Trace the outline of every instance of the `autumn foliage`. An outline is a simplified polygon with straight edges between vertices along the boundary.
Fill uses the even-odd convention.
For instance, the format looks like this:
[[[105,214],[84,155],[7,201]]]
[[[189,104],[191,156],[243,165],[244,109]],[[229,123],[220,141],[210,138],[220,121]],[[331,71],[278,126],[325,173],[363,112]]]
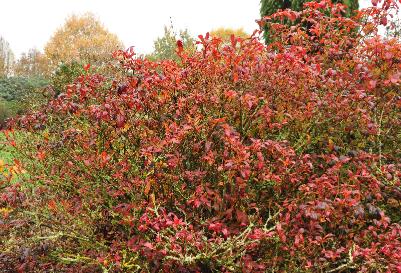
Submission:
[[[190,56],[178,45],[179,63],[168,61],[154,62],[136,57],[132,50],[115,52],[113,57],[121,63],[114,80],[87,71],[46,107],[16,120],[6,133],[8,143],[16,149],[17,160],[1,182],[1,247],[0,266],[3,270],[29,272],[230,272],[401,272],[401,184],[401,95],[400,91],[401,45],[398,41],[379,37],[376,32],[395,3],[391,1],[382,1],[351,19],[340,16],[344,6],[324,2],[308,2],[302,12],[282,11],[275,14],[271,27],[276,42],[266,46],[258,38],[258,30],[249,40],[232,36],[228,45],[217,38],[199,36],[199,50]],[[295,27],[277,23],[278,18],[299,20]],[[269,24],[271,18],[265,17],[259,24]],[[12,137],[24,133],[27,138]]]
[[[63,26],[56,31],[48,42],[45,47],[45,56],[49,59],[51,67],[57,67],[60,63],[69,64],[73,62],[89,62],[93,65],[101,66],[105,62],[109,61],[111,56],[111,52],[117,50],[124,48],[122,43],[115,34],[109,32],[95,16],[89,12],[80,16],[74,15],[70,16],[65,22]]]

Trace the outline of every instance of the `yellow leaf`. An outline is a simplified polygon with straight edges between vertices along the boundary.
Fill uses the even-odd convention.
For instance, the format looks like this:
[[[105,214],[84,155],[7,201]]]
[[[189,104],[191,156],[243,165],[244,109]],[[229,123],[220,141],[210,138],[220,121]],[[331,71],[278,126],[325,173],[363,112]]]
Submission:
[[[150,194],[150,199],[151,203],[155,205],[155,194],[153,193]]]
[[[331,139],[329,139],[328,144],[328,149],[331,151],[335,150],[334,149],[334,141]]]
[[[8,217],[9,213],[13,211],[13,209],[4,207],[5,208],[0,208],[0,213],[4,215],[3,216],[4,218]]]
[[[123,128],[122,130],[123,132],[127,132],[132,126],[130,124],[126,123]]]

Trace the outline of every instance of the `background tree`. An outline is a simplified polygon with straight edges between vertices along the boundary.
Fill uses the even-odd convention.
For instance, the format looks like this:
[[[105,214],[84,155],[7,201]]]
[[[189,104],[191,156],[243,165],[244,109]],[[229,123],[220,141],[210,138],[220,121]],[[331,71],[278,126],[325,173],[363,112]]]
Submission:
[[[164,29],[164,36],[157,38],[154,42],[154,52],[147,56],[150,60],[173,60],[178,61],[179,58],[176,52],[177,45],[177,41],[180,40],[182,41],[184,49],[190,51],[195,51],[195,40],[192,38],[187,29],[179,31],[179,35],[175,32],[172,26],[169,27],[165,26]]]
[[[14,61],[14,55],[12,51],[8,42],[2,37],[0,37],[0,77],[8,76],[11,72]]]
[[[210,33],[211,37],[212,36],[221,38],[223,41],[230,41],[230,38],[233,33],[236,37],[238,37],[245,38],[250,36],[249,34],[245,32],[243,28],[238,28],[238,29],[219,27],[221,28],[213,29]]]
[[[48,77],[50,73],[49,68],[49,60],[46,55],[41,52],[35,48],[31,48],[27,53],[23,53],[15,65],[14,70],[14,75],[22,77]]]
[[[279,10],[290,9],[295,11],[299,11],[303,9],[303,5],[307,2],[313,1],[311,0],[261,0],[260,13],[261,17],[268,16],[273,14]],[[332,0],[332,3],[341,3],[347,6],[345,15],[349,17],[353,14],[353,11],[358,10],[359,6],[358,0]],[[268,25],[264,25],[264,35],[266,43],[268,43],[270,39],[269,38],[269,29]]]
[[[45,47],[45,54],[51,61],[52,65],[56,66],[62,63],[66,63],[76,61],[83,63],[90,63],[93,65],[99,65],[111,59],[111,54],[116,50],[123,48],[123,44],[115,34],[109,32],[93,14],[88,13],[81,16],[74,15],[68,18],[63,26],[56,31]]]

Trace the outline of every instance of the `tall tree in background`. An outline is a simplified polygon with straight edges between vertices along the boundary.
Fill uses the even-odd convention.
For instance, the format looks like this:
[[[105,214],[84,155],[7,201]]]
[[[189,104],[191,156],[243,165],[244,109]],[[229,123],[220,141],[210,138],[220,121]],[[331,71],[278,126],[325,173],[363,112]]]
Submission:
[[[61,63],[79,62],[84,63],[90,63],[95,65],[99,65],[111,59],[112,52],[123,48],[123,44],[115,34],[111,33],[97,20],[93,14],[88,13],[82,16],[74,15],[68,18],[63,26],[56,31],[45,47],[45,54],[51,61],[52,65],[57,66]]]
[[[147,56],[148,59],[153,60],[171,60],[178,61],[179,58],[176,52],[177,45],[177,41],[181,40],[183,44],[184,50],[193,51],[195,50],[195,41],[186,29],[179,31],[179,35],[175,32],[172,26],[164,26],[164,36],[157,38],[154,42],[154,52]]]
[[[0,37],[0,77],[4,77],[8,76],[11,72],[14,61],[14,55],[12,51],[8,42],[2,37]]]
[[[50,75],[49,66],[49,60],[45,54],[34,48],[31,48],[27,53],[23,53],[16,63],[14,69],[14,75],[22,77],[46,77]]]
[[[250,36],[249,34],[245,32],[243,28],[234,29],[232,28],[227,28],[219,27],[221,28],[213,29],[210,33],[210,35],[214,37],[218,37],[222,39],[225,43],[226,42],[230,41],[231,35],[233,34],[237,37],[246,38]]]
[[[273,14],[279,10],[290,9],[295,11],[299,11],[303,9],[303,5],[307,2],[311,2],[313,0],[261,0],[260,11],[261,17],[268,16]],[[349,17],[353,14],[353,11],[358,10],[359,6],[358,0],[332,0],[331,3],[341,3],[347,6],[346,10],[345,15]],[[264,27],[264,35],[266,43],[269,43],[270,39],[269,38],[269,28],[266,24]]]

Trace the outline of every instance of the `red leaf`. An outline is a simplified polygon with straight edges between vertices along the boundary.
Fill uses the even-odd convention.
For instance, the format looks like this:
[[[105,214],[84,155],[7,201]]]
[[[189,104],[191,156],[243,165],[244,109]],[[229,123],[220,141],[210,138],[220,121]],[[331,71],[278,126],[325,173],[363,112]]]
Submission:
[[[101,154],[101,158],[103,163],[106,163],[110,158],[110,156],[106,153],[108,152],[103,151]]]
[[[234,34],[231,34],[230,38],[232,47],[235,47],[237,42],[237,39],[236,39]]]
[[[236,216],[237,220],[241,223],[242,226],[245,226],[249,224],[249,220],[247,214],[244,212],[240,210],[237,210],[236,212]]]
[[[229,91],[225,91],[225,95],[227,99],[231,99],[235,97],[236,97],[237,94],[236,93],[234,90],[227,90]]]
[[[180,40],[178,40],[177,43],[178,54],[181,54],[183,51],[183,42]]]
[[[124,115],[120,114],[118,114],[116,118],[116,123],[118,128],[120,128],[124,127],[125,123],[125,119]]]
[[[154,250],[153,244],[149,242],[147,242],[143,244],[143,246],[152,250],[153,248]]]
[[[388,17],[382,17],[380,21],[380,24],[386,26],[388,21],[387,18]]]

